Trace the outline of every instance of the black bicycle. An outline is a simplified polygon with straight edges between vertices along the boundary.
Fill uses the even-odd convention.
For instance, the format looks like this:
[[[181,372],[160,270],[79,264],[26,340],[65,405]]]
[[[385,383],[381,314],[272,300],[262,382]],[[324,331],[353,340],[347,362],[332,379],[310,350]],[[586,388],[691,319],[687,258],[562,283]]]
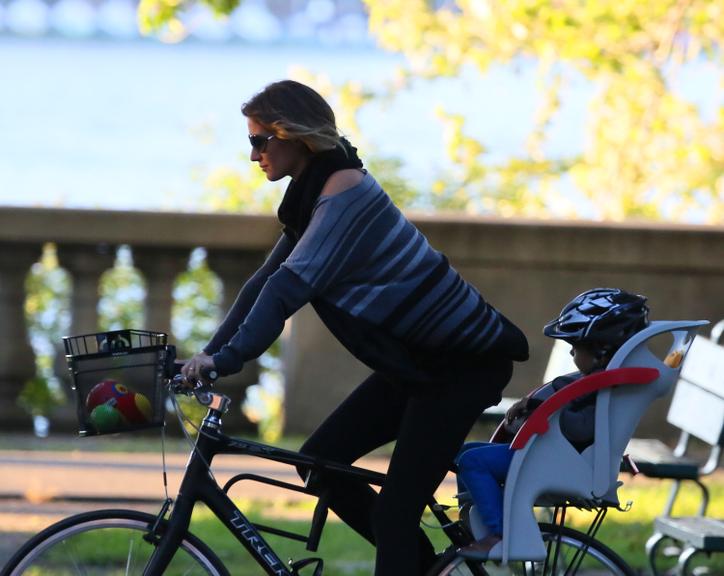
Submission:
[[[192,396],[208,410],[199,428],[176,500],[166,499],[157,515],[126,509],[100,510],[74,515],[46,528],[23,545],[3,568],[0,576],[110,575],[228,575],[232,573],[213,551],[213,547],[188,531],[195,504],[204,503],[254,559],[261,573],[279,576],[323,575],[324,559],[313,557],[285,563],[262,536],[266,533],[304,542],[308,551],[316,552],[328,514],[328,497],[323,478],[337,474],[381,487],[385,481],[384,473],[317,459],[301,453],[223,434],[222,416],[228,408],[229,399],[204,385],[190,390],[174,377],[173,347],[165,345],[165,335],[122,330],[123,338],[115,344],[118,332],[72,338],[79,340],[65,343],[79,398],[79,417],[83,434],[99,434],[155,426],[164,409],[148,398],[159,397],[156,384],[141,392],[143,376],[151,373],[173,399],[178,393]],[[599,510],[588,534],[564,526],[565,513],[557,515],[554,522],[539,524],[550,554],[546,561],[518,563],[509,566],[469,561],[460,557],[456,551],[473,541],[466,513],[469,504],[446,506],[431,498],[428,508],[451,543],[429,573],[454,576],[513,574],[552,575],[577,574],[632,576],[633,572],[619,556],[594,538],[606,509]],[[308,534],[303,535],[251,522],[227,495],[230,488],[242,481],[255,481],[317,497]],[[304,484],[295,484],[244,472],[230,478],[222,488],[211,474],[211,465],[216,454],[249,455],[286,464],[307,471]],[[110,377],[109,370],[117,377],[134,373],[133,386]],[[447,512],[461,510],[458,519],[449,517]],[[98,340],[98,346],[87,346],[90,336]],[[118,419],[111,414],[111,408],[120,412]],[[83,342],[80,351],[75,345]]]

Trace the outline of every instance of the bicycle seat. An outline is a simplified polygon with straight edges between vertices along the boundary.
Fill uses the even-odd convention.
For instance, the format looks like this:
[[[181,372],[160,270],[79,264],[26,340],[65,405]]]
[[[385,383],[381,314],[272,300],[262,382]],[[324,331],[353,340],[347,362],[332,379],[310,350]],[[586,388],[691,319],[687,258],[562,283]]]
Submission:
[[[537,408],[517,433],[511,445],[515,451],[504,486],[503,539],[490,551],[489,558],[505,563],[516,560],[543,560],[547,555],[533,510],[537,502],[553,499],[575,500],[602,506],[618,504],[618,472],[625,448],[641,418],[652,401],[668,393],[676,381],[682,363],[666,362],[651,351],[650,344],[654,336],[670,333],[674,339],[666,358],[674,356],[683,358],[695,336],[698,328],[709,323],[705,321],[657,321],[633,336],[616,352],[605,371],[586,376],[558,391]],[[597,391],[595,415],[595,442],[580,454],[562,434],[559,421],[561,408],[573,399]]]

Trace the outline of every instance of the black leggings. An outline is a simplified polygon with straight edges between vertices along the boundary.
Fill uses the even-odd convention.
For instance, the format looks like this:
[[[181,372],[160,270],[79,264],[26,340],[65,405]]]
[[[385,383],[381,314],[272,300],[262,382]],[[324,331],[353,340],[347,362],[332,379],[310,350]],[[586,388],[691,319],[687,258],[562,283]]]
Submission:
[[[393,381],[378,373],[372,374],[329,416],[304,444],[300,451],[320,458],[351,464],[365,454],[393,440],[397,440],[389,465],[386,482],[379,494],[363,482],[334,477],[325,479],[330,498],[330,506],[339,517],[377,548],[375,576],[417,576],[426,572],[436,557],[433,547],[419,525],[422,514],[431,496],[444,478],[475,420],[484,409],[499,402],[502,390],[512,376],[512,362],[505,360],[489,362],[483,366],[461,368],[450,375],[446,382],[435,385],[419,385]]]

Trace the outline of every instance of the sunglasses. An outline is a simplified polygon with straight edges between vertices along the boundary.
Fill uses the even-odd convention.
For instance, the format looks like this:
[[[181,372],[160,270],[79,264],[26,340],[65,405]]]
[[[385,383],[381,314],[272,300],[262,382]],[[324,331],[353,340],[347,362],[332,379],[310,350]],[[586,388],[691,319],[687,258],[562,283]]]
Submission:
[[[250,143],[253,149],[259,153],[263,153],[266,149],[269,141],[275,138],[275,135],[271,135],[267,136],[254,134],[249,134],[248,137]]]

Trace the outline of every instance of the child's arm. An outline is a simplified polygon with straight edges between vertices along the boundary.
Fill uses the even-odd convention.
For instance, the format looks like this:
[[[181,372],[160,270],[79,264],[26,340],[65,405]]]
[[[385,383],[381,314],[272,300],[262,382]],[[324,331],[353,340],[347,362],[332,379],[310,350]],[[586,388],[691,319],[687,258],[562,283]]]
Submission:
[[[506,443],[510,442],[518,431],[535,409],[551,396],[562,386],[577,379],[581,375],[578,373],[575,373],[558,377],[553,380],[530,391],[527,395],[516,402],[508,409],[505,416],[496,429],[491,437],[490,441],[496,443]]]
[[[509,434],[514,435],[520,428],[528,417],[543,401],[543,399],[531,397],[525,397],[512,405],[507,412],[502,424],[505,431]]]
[[[603,388],[622,385],[640,385],[647,384],[657,378],[659,374],[658,370],[651,368],[621,368],[595,373],[581,378],[572,385],[563,388],[542,404],[540,408],[528,419],[511,444],[511,448],[515,450],[522,449],[533,435],[545,433],[548,429],[548,420],[553,413],[559,410],[573,400],[589,394]]]

